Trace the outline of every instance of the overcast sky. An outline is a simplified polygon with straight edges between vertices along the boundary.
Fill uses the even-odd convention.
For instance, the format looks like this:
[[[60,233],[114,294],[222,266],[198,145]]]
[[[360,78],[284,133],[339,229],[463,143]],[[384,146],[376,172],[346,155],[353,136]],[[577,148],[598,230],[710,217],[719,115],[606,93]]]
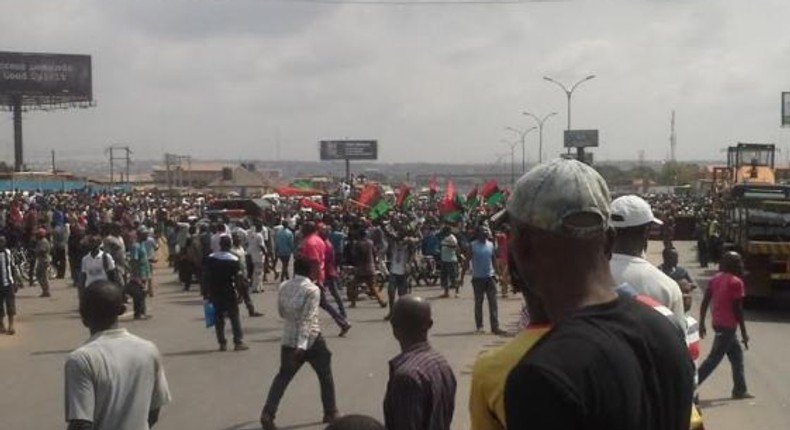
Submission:
[[[779,128],[781,90],[790,90],[790,34],[787,30],[790,0],[592,0],[529,2],[513,5],[447,5],[425,6],[322,4],[290,0],[100,0],[90,1],[0,0],[0,50],[90,54],[93,59],[93,88],[97,106],[89,110],[26,114],[24,124],[27,159],[45,159],[53,147],[65,158],[98,157],[109,143],[130,144],[137,158],[158,159],[166,151],[206,158],[243,159],[276,159],[279,134],[281,159],[316,160],[320,138],[378,138],[381,161],[490,162],[509,148],[499,140],[515,138],[503,128],[534,125],[521,112],[560,113],[546,123],[544,141],[546,157],[559,154],[566,121],[566,99],[561,89],[541,79],[545,74],[568,83],[593,73],[598,77],[580,86],[573,98],[573,129],[600,129],[601,147],[595,150],[598,159],[635,159],[641,149],[649,160],[667,158],[671,109],[676,109],[679,159],[722,159],[721,148],[738,141],[790,143],[790,131]],[[11,116],[4,111],[0,119],[0,158],[13,161]],[[537,158],[537,133],[527,137],[529,160]]]

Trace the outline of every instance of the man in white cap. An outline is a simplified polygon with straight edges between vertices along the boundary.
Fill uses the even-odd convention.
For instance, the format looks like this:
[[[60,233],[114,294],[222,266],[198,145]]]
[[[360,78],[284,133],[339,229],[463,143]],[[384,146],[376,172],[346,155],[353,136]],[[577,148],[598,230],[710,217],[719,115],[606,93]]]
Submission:
[[[589,166],[574,160],[554,160],[531,170],[517,182],[507,208],[512,228],[511,250],[515,267],[526,288],[542,302],[552,328],[521,360],[509,374],[505,390],[505,403],[507,428],[688,430],[693,392],[693,371],[684,340],[670,321],[652,309],[627,296],[618,296],[609,266],[615,233],[610,226],[610,195],[604,179]]]
[[[617,285],[627,284],[639,294],[643,294],[650,297],[670,309],[675,315],[681,326],[685,329],[685,316],[682,293],[678,283],[664,273],[644,258],[644,253],[647,248],[650,230],[653,225],[663,225],[662,221],[655,217],[649,204],[639,196],[633,195],[627,195],[615,199],[611,205],[611,225],[615,228],[617,233],[610,265],[612,275]]]

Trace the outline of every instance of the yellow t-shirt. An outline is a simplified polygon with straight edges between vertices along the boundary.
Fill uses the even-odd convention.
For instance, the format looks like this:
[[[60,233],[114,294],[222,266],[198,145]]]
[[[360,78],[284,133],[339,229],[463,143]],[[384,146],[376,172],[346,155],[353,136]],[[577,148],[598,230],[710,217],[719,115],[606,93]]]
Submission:
[[[525,354],[543,335],[549,331],[549,327],[544,325],[535,325],[520,332],[514,339],[499,347],[482,353],[477,359],[473,367],[469,406],[472,430],[500,430],[505,429],[506,417],[505,412],[504,389],[508,375]]]
[[[471,424],[471,430],[506,430],[506,422],[504,392],[507,376],[521,359],[550,328],[545,325],[537,325],[528,328],[519,333],[514,339],[502,346],[483,352],[477,359],[473,367],[469,405]],[[698,430],[703,428],[702,418],[697,408],[693,405],[690,420],[690,430]]]

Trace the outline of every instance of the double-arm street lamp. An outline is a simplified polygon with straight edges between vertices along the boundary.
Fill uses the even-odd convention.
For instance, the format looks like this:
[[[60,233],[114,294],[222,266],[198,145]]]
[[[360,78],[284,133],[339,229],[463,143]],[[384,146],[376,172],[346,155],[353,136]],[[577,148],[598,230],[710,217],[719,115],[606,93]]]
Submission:
[[[523,114],[532,118],[537,122],[539,131],[539,149],[538,164],[542,163],[543,153],[543,129],[545,121],[549,118],[558,114],[556,112],[552,112],[548,114],[541,118],[529,112],[523,112]]]
[[[567,98],[567,129],[571,131],[571,99],[573,93],[579,85],[596,77],[594,75],[590,75],[580,80],[571,86],[570,89],[563,84],[547,76],[544,76],[543,79],[547,81],[555,84],[561,88],[566,94]]]
[[[522,153],[522,174],[526,172],[526,159],[525,142],[525,136],[538,127],[533,127],[523,130],[518,129],[513,127],[505,127],[506,130],[511,131],[518,134],[521,145]]]

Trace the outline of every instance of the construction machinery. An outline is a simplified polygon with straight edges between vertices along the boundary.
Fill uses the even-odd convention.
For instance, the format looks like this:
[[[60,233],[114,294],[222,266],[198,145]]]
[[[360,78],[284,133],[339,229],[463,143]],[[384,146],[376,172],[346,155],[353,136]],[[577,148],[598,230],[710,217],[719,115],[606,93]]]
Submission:
[[[746,296],[750,299],[772,299],[784,296],[790,297],[790,186],[763,184],[737,184],[730,189],[724,199],[721,229],[726,249],[734,249],[742,255],[745,267]]]

